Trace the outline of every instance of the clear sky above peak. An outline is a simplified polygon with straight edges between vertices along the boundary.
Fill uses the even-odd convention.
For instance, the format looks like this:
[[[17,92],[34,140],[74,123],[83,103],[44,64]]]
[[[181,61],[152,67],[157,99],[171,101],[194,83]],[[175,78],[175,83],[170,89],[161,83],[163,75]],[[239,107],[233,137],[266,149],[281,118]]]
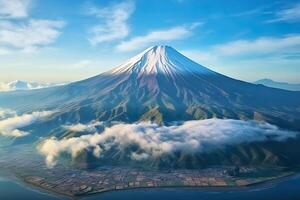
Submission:
[[[126,1],[106,0],[53,0],[49,1],[41,0],[0,0],[0,82],[6,82],[18,79],[22,80],[52,82],[72,81],[86,78],[108,70],[122,63],[129,58],[154,45],[169,45],[184,55],[213,70],[235,78],[250,81],[265,78],[294,83],[300,82],[300,2],[295,0],[283,0],[279,1],[267,0],[247,0],[243,1],[229,0],[224,1],[218,0],[130,0]]]

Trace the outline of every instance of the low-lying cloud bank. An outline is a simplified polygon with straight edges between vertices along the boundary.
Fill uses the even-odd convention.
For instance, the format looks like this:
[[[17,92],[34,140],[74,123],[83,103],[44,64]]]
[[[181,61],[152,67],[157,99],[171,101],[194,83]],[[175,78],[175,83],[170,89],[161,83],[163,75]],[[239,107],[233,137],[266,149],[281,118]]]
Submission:
[[[7,110],[0,109],[0,136],[15,137],[22,137],[27,135],[31,133],[24,131],[18,129],[23,128],[36,122],[46,117],[50,116],[53,112],[49,111],[33,112],[29,114],[25,114],[18,116],[15,112]]]
[[[102,123],[98,121],[93,121],[95,122],[92,122],[88,124],[84,124],[80,123],[71,125],[67,125],[63,126],[65,129],[70,131],[77,132],[95,132],[97,131],[96,126],[98,126],[102,125]]]
[[[14,111],[13,110],[0,108],[0,120],[6,119],[7,118],[12,117],[16,115],[16,112]]]
[[[202,152],[208,149],[220,148],[226,145],[248,142],[271,140],[281,141],[296,136],[296,132],[287,131],[281,130],[277,127],[270,124],[253,121],[246,121],[226,119],[206,119],[208,120],[188,121],[180,125],[172,126],[161,126],[154,124],[144,122],[131,124],[120,124],[107,128],[101,133],[90,134],[82,136],[59,140],[55,137],[48,139],[41,143],[38,147],[39,152],[45,156],[45,161],[48,167],[53,167],[56,163],[56,158],[62,153],[69,153],[74,158],[81,152],[88,149],[93,151],[94,156],[99,157],[106,151],[110,150],[113,146],[123,150],[132,145],[138,146],[134,150],[130,150],[129,155],[133,160],[143,160],[151,157],[155,158],[165,154],[170,154],[176,151],[180,151],[190,153]]]

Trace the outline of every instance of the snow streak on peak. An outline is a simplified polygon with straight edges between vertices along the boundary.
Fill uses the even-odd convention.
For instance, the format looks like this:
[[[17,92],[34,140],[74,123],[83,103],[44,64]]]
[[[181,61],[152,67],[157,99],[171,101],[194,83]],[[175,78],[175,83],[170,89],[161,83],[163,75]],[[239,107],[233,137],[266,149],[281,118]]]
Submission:
[[[154,46],[147,49],[146,50],[130,59],[125,63],[114,69],[108,72],[111,74],[127,73],[148,74],[164,74],[175,75],[189,73],[199,73],[203,74],[214,73],[214,72],[198,64],[181,54],[170,46]]]

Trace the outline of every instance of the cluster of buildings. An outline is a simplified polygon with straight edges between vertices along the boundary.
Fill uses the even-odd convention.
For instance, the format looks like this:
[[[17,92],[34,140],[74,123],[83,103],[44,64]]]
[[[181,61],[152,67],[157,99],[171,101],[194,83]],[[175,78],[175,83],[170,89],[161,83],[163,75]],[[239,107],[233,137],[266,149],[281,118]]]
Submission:
[[[66,195],[73,196],[97,193],[107,191],[137,188],[170,187],[209,187],[244,186],[276,178],[285,174],[278,172],[276,176],[264,177],[255,176],[247,177],[238,175],[243,174],[255,173],[259,169],[251,168],[222,167],[223,166],[203,169],[187,170],[147,170],[139,168],[125,167],[101,167],[91,170],[79,169],[66,165],[60,164],[51,169],[47,168],[43,160],[37,157],[30,157],[30,159],[22,159],[25,157],[12,157],[8,156],[0,159],[0,170],[5,170],[12,173],[24,181],[30,184],[49,191]]]

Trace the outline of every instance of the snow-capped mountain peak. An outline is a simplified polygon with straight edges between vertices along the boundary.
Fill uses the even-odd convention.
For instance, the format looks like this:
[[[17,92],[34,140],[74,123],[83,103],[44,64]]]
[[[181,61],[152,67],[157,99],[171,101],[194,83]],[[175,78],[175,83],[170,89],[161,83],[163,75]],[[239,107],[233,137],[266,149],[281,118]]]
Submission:
[[[299,106],[300,93],[275,89],[240,81],[210,70],[194,62],[168,46],[155,46],[148,49],[116,68],[93,77],[66,85],[45,90],[0,94],[0,106],[8,108],[22,110],[50,110],[54,108],[60,112],[57,116],[69,123],[94,120],[105,121],[121,121],[125,122],[152,121],[161,124],[196,119],[219,118],[251,120],[257,119],[278,125],[282,124],[286,127],[293,127],[296,131],[300,130],[299,119],[300,104]]]
[[[214,73],[214,72],[200,65],[189,59],[171,47],[169,46],[152,46],[136,56],[130,59],[127,62],[112,70],[108,72],[112,74],[127,73],[136,73],[140,75],[145,74],[165,74],[172,75],[186,73],[200,73],[205,74],[210,73]]]

